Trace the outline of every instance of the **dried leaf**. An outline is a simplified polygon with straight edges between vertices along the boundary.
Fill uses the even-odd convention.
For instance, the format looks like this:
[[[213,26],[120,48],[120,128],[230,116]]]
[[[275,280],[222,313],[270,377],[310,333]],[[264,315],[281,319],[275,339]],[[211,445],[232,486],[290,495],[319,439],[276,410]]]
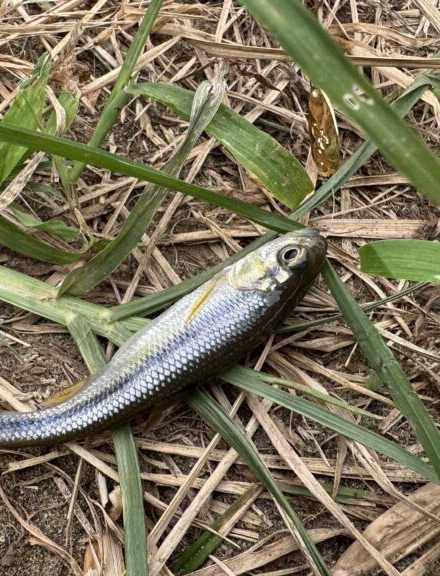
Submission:
[[[369,525],[363,534],[366,539],[381,552],[383,556],[394,561],[404,557],[417,550],[424,544],[430,541],[440,533],[440,523],[400,502],[394,506]],[[333,576],[360,576],[369,574],[378,567],[377,562],[366,551],[360,543],[356,541],[349,547],[339,559],[333,570]],[[440,515],[440,486],[429,483],[411,494],[408,499],[435,515]]]

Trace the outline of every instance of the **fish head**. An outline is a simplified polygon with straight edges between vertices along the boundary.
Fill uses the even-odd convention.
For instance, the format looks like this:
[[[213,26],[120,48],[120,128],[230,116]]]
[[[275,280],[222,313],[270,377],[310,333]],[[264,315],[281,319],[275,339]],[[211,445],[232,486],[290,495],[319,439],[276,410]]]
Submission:
[[[295,295],[299,298],[318,274],[324,262],[327,249],[327,242],[316,229],[306,228],[290,232],[278,237],[245,256],[231,267],[228,272],[228,281],[238,290],[258,290],[279,295],[288,298]]]

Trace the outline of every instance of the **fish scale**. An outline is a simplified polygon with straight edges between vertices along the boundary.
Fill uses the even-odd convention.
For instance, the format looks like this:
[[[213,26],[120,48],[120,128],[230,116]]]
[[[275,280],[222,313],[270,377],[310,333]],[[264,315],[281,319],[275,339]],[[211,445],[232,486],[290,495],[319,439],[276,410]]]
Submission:
[[[0,415],[0,446],[19,446],[37,444],[52,444],[77,438],[119,424],[144,409],[163,404],[186,386],[201,383],[232,364],[262,340],[298,301],[319,270],[325,254],[326,242],[316,231],[308,231],[284,235],[245,257],[246,261],[223,270],[211,280],[180,300],[134,335],[84,388],[62,404],[27,413],[8,413]],[[278,262],[280,250],[284,250],[286,246],[299,246],[304,256],[297,266],[284,267]]]

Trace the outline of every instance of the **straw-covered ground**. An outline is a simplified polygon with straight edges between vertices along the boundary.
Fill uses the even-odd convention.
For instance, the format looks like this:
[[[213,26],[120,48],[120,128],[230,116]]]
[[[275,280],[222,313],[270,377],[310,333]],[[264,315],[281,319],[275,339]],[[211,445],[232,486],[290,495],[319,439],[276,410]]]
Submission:
[[[219,380],[206,386],[225,411],[238,410],[235,422],[245,427],[265,464],[284,492],[334,575],[353,574],[436,575],[440,573],[440,488],[415,470],[298,413]],[[299,551],[292,522],[260,480],[203,418],[182,400],[149,418],[140,417],[133,426],[140,460],[151,574],[180,574],[175,562],[209,527],[222,536],[207,558],[185,569],[198,576],[240,574],[274,576],[312,574],[304,554]],[[124,574],[122,509],[117,463],[109,432],[76,444],[0,451],[0,574],[15,576],[26,574],[65,576],[75,574],[117,576]],[[240,47],[268,49],[277,45],[238,2],[230,0],[205,2],[165,0],[140,57],[137,82],[161,82],[195,91],[204,80],[218,80],[219,62],[227,63],[225,104],[283,145],[303,166],[317,189],[324,183],[311,158],[307,105],[310,88],[308,77],[288,57],[242,51]],[[6,113],[44,53],[52,56],[43,115],[45,120],[63,90],[79,101],[69,127],[57,133],[84,144],[90,140],[149,3],[130,0],[24,2],[13,0],[0,5],[0,113]],[[361,348],[343,319],[309,326],[310,321],[335,315],[340,311],[321,277],[287,323],[304,323],[304,328],[272,337],[246,359],[247,366],[340,399],[370,416],[329,404],[297,387],[284,389],[376,433],[426,460],[422,444],[390,393],[370,367]],[[413,238],[433,240],[439,235],[438,212],[377,151],[363,161],[361,168],[300,221],[324,231],[331,242],[329,256],[342,280],[360,305],[380,300],[412,287],[412,283],[360,273],[358,248],[374,239]],[[86,301],[109,307],[170,288],[226,260],[267,230],[225,208],[171,190],[159,206],[139,243],[112,273],[86,294]],[[385,97],[408,86],[438,49],[440,13],[432,0],[305,2]],[[68,202],[62,175],[49,155],[41,156],[25,177],[0,196],[3,218],[29,233],[26,215],[46,221],[57,219],[85,234],[72,238],[33,229],[33,235],[62,251],[80,250],[91,236],[97,242],[115,238],[143,190],[143,180],[91,165],[79,175]],[[23,409],[39,405],[56,392],[87,377],[87,368],[65,324],[6,303],[0,305],[0,397],[6,408]],[[440,289],[429,285],[367,313],[407,374],[434,422],[439,423],[439,387]],[[128,97],[102,145],[107,150],[162,169],[186,134],[189,123],[156,99],[133,93]],[[217,137],[203,134],[185,159],[180,178],[279,215],[291,212]],[[9,247],[0,248],[1,265],[56,287],[76,264],[26,257]],[[440,104],[433,92],[425,92],[405,117],[435,152],[440,150]],[[342,165],[349,160],[366,138],[346,117],[338,113]],[[379,565],[363,550],[362,533],[376,548]],[[116,349],[101,333],[99,341],[108,359]],[[214,521],[228,510],[228,518],[212,527]],[[82,264],[97,253],[86,249]]]

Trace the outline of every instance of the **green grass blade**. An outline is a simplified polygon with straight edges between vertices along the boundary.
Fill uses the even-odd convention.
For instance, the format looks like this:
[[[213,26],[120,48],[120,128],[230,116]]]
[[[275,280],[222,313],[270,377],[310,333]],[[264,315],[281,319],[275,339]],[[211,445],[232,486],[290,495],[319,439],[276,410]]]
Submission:
[[[77,160],[142,180],[152,182],[224,208],[262,225],[281,232],[291,230],[293,225],[289,219],[283,216],[266,211],[249,203],[240,201],[167,175],[160,171],[130,159],[66,139],[45,134],[0,122],[0,140],[21,145],[34,150],[41,150],[47,153],[63,156],[73,160]]]
[[[9,248],[25,256],[38,260],[55,264],[66,264],[75,262],[82,257],[83,253],[65,251],[50,245],[27,233],[22,230],[1,215],[0,218],[0,244]]]
[[[39,61],[38,65],[32,73],[29,79],[22,84],[22,88],[17,95],[3,118],[7,122],[31,129],[36,129],[40,127],[44,107],[45,97],[45,93],[51,62],[46,54]],[[0,185],[4,180],[10,174],[26,152],[26,147],[17,145],[12,146],[3,141],[0,145]]]
[[[88,371],[93,374],[99,371],[106,363],[104,354],[98,340],[91,330],[90,326],[85,317],[80,314],[69,314],[67,317],[67,322],[66,324],[72,337],[76,344],[86,364]]]
[[[113,430],[112,435],[116,456],[121,489],[123,510],[126,576],[148,575],[147,550],[147,539],[145,523],[143,501],[143,492],[137,451],[131,429],[130,424],[125,424]],[[105,363],[104,355],[97,339],[91,331],[86,319],[78,314],[69,316],[67,325],[90,372],[97,372]]]
[[[195,411],[219,433],[236,451],[247,464],[256,477],[260,480],[286,514],[295,527],[298,535],[302,542],[302,547],[311,563],[315,566],[319,574],[323,576],[332,576],[315,545],[310,538],[300,519],[291,507],[287,499],[265,465],[257,451],[249,440],[224,411],[217,402],[205,392],[199,389],[192,392],[187,396],[186,401],[191,408]]]
[[[353,406],[342,400],[329,395],[325,393],[302,384],[260,372],[259,374],[259,378],[264,381],[271,384],[276,384],[296,390],[306,395],[328,404],[333,405],[358,415],[380,420],[381,417],[366,410]]]
[[[255,371],[238,366],[229,370],[221,375],[222,379],[242,389],[268,399],[274,402],[325,426],[353,440],[380,452],[434,482],[439,483],[435,471],[427,464],[397,444],[368,429],[345,420],[341,417],[304,399],[292,395],[267,384]]]
[[[436,204],[440,204],[440,192],[438,186],[440,179],[440,164],[436,157],[420,137],[397,116],[371,84],[346,57],[342,51],[307,8],[298,0],[240,0],[249,11],[279,42],[308,76],[313,84],[325,91],[334,105],[342,111],[353,123],[362,128],[380,150],[395,167],[408,177],[411,183]]]
[[[222,105],[215,116],[207,127],[206,132],[214,137],[234,156],[238,163],[259,178],[272,195],[291,209],[295,209],[304,197],[312,191],[313,185],[305,170],[292,154],[279,144],[272,137],[261,130],[226,106]],[[142,83],[128,89],[130,94],[140,94],[154,99],[170,107],[176,114],[185,119],[189,118],[194,93],[181,87],[160,83]]]
[[[220,529],[249,498],[254,492],[254,488],[251,488],[236,499],[210,526],[211,530],[206,530],[199,536],[195,542],[191,545],[172,563],[171,568],[172,573],[176,576],[180,576],[191,573],[201,567],[210,555],[222,544],[224,540],[221,536],[216,534]]]
[[[67,242],[74,242],[78,240],[80,236],[80,230],[75,227],[67,225],[64,221],[55,219],[43,222],[32,215],[13,206],[10,206],[9,209],[14,216],[26,227],[47,232],[56,236]]]
[[[144,225],[144,220],[149,221],[153,216],[164,197],[157,191],[151,194],[145,193],[141,196],[122,227],[116,239],[110,242],[91,259],[82,266],[71,271],[63,281],[59,289],[59,295],[68,294],[81,296],[91,289],[115,270],[131,250],[136,246],[145,230]]]
[[[371,321],[367,317],[353,298],[346,287],[330,264],[326,262],[322,272],[323,276],[347,322],[371,367],[385,384],[397,407],[412,425],[439,479],[440,477],[440,437],[437,428],[425,406],[413,388],[403,369],[390,350]]]
[[[440,243],[426,240],[406,239],[399,240],[385,240],[373,242],[365,245],[359,250],[362,271],[367,273],[391,278],[426,281],[439,284],[440,280]]]
[[[145,15],[131,44],[128,52],[124,59],[123,65],[111,93],[109,100],[111,100],[127,86],[132,76],[134,68],[148,38],[152,29],[153,25],[162,6],[164,0],[151,0],[146,11]]]
[[[338,493],[335,498],[335,501],[341,504],[351,505],[355,505],[359,503],[359,499],[368,498],[369,494],[369,491],[343,486],[339,486]],[[301,496],[317,501],[317,497],[308,489],[304,486],[287,484],[280,482],[279,485],[285,494]],[[330,482],[318,482],[328,494],[332,495],[334,487]]]
[[[57,290],[46,283],[0,265],[0,300],[52,320],[53,321],[67,326],[72,316],[81,315],[87,322],[95,333],[107,338],[119,347],[131,336],[133,332],[140,327],[140,322],[146,322],[142,319],[133,319],[129,321],[108,323],[105,317],[105,307],[72,297],[65,297],[57,298]]]
[[[60,324],[67,325],[69,317],[69,312],[53,305],[51,301],[56,299],[56,289],[43,282],[34,279],[26,275],[0,265],[0,300],[10,304],[33,312]]]
[[[103,250],[82,266],[71,271],[60,286],[59,295],[67,293],[79,296],[85,294],[115,270],[124,259],[138,243],[167,194],[167,189],[157,184],[149,184],[144,190],[134,208],[125,221],[116,238],[107,244]],[[164,172],[173,176],[178,176],[188,156],[208,123],[216,112],[224,94],[224,82],[222,77],[217,83],[204,82],[198,87],[191,115],[191,120],[185,137],[181,144],[175,151],[163,168]]]
[[[137,451],[131,429],[130,424],[124,424],[113,431],[112,436],[116,454],[122,495],[126,576],[148,576],[147,543],[147,536],[145,522],[145,513],[143,503],[143,491]]]
[[[119,74],[104,108],[100,115],[99,121],[89,142],[91,146],[99,146],[112,128],[122,108],[129,101],[129,94],[125,93],[124,89],[129,83],[136,63],[143,49],[164,0],[151,0],[147,10],[133,41],[125,58]],[[86,162],[77,161],[72,168],[69,174],[69,179],[71,184],[75,183],[86,165]]]
[[[369,304],[361,305],[360,308],[365,312],[373,310],[385,304],[398,300],[419,290],[429,285],[429,282],[420,282],[416,284],[385,298],[377,300]],[[292,325],[283,326],[276,331],[278,333],[288,333],[300,331],[332,322],[343,318],[343,314],[334,314],[336,315],[309,321],[296,323]]]

